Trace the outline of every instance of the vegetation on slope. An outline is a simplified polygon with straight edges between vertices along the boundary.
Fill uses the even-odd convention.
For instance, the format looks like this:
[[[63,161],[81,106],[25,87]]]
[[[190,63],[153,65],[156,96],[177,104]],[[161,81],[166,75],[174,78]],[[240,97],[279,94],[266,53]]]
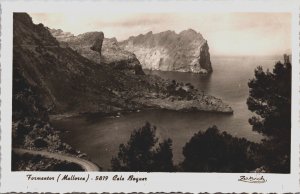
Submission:
[[[39,155],[36,156],[28,154],[18,155],[13,152],[12,155],[12,171],[83,171],[82,167],[78,165],[77,164],[59,160],[46,158]]]

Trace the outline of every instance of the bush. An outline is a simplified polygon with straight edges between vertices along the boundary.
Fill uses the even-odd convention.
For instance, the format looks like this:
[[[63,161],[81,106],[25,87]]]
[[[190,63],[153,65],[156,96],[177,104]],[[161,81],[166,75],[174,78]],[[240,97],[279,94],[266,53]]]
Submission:
[[[71,163],[67,162],[63,161],[65,162],[59,162],[54,164],[46,169],[45,171],[84,171],[84,169],[82,167],[75,163]]]
[[[38,148],[44,148],[48,146],[48,144],[45,140],[41,138],[36,138],[38,139],[34,140],[34,146]]]

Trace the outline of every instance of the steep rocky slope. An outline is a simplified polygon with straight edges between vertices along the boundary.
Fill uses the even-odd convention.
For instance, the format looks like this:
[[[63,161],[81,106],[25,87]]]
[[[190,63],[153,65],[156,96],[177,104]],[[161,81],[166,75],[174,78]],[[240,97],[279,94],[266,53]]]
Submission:
[[[12,147],[21,147],[31,149],[45,149],[52,152],[63,152],[75,155],[79,153],[66,143],[62,142],[59,136],[59,132],[53,128],[49,122],[48,112],[53,111],[57,111],[63,108],[62,103],[65,103],[57,98],[57,92],[63,92],[63,89],[58,88],[59,83],[54,81],[56,74],[58,81],[64,80],[60,77],[67,68],[60,68],[61,62],[59,65],[57,58],[62,57],[59,53],[60,49],[56,40],[42,25],[33,25],[31,18],[26,13],[18,13],[13,15],[13,87],[12,120]],[[22,163],[23,157],[11,162]],[[70,88],[65,88],[66,96]],[[73,60],[81,59],[83,57],[78,57]],[[66,51],[72,55],[73,51]]]
[[[203,38],[201,34],[191,29],[188,29],[177,34],[173,31],[167,31],[155,34],[149,32],[143,35],[133,36],[127,40],[120,42],[120,46],[124,49],[129,51],[135,53],[138,59],[141,63],[144,69],[160,70],[165,71],[176,71],[187,72],[204,73],[204,74],[212,72],[212,68],[211,64],[210,59],[209,49],[207,41]]]
[[[116,95],[117,91],[121,88],[125,91],[130,89],[138,91],[140,76],[127,76],[132,72],[117,71],[109,65],[103,63],[99,64],[85,58],[69,47],[62,48],[60,44],[42,24],[36,25],[33,24],[30,17],[26,14],[14,14],[14,74],[19,74],[28,82],[31,87],[34,87],[37,95],[42,104],[52,113],[70,112],[86,112],[101,111],[108,112],[112,109],[128,108],[128,106],[134,106],[131,102],[126,103]],[[91,37],[92,42],[95,37]]]
[[[137,74],[144,74],[139,61],[136,57],[134,53],[125,50],[120,48],[116,39],[114,38],[108,39],[110,38],[104,38],[103,32],[89,32],[85,33],[75,36],[68,32],[64,32],[60,29],[49,29],[53,36],[59,41],[61,46],[65,47],[69,46],[83,56],[99,64],[99,62],[109,64],[114,67],[118,69],[129,69],[133,70]],[[95,42],[97,38],[101,40],[101,49],[100,54],[94,49],[90,49]]]

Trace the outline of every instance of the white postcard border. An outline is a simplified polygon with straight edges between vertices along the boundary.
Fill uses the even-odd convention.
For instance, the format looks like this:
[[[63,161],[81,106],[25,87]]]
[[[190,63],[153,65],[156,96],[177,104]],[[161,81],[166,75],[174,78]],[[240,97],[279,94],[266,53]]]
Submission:
[[[1,17],[1,188],[0,192],[95,192],[142,192],[146,193],[151,192],[190,192],[194,193],[205,192],[238,192],[261,192],[265,193],[274,192],[279,193],[300,191],[299,186],[299,140],[300,136],[299,109],[299,86],[300,81],[299,76],[299,5],[296,1],[241,1],[237,2],[233,1],[190,1],[186,2],[180,1],[144,1],[140,2],[134,1],[127,2],[121,1],[101,1],[65,2],[51,1],[39,2],[31,1],[27,2],[21,1],[3,2],[1,5],[2,12]],[[104,11],[111,14],[111,12],[180,12],[288,12],[292,13],[292,59],[293,68],[292,79],[292,113],[291,174],[270,174],[266,173],[262,174],[248,173],[140,173],[96,172],[78,172],[74,173],[52,172],[11,172],[11,143],[12,85],[12,12],[57,12],[70,11],[70,7],[72,12],[78,12],[83,15],[85,11]],[[104,182],[96,181],[80,182],[72,181],[68,182],[44,181],[28,181],[26,175],[29,174],[36,176],[56,176],[68,174],[87,177],[104,176],[109,176],[110,180],[115,174],[127,178],[130,174],[139,177],[147,177],[147,182],[111,181]],[[267,182],[259,184],[239,182],[238,180],[241,175],[253,176],[254,177],[264,176]]]

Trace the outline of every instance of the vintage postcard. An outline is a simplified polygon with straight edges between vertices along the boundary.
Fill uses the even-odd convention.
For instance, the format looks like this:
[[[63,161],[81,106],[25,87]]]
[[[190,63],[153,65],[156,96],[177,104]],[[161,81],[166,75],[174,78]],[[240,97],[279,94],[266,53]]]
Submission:
[[[300,3],[296,1],[163,1],[17,1],[13,2],[3,1],[1,7],[1,193],[12,192],[95,192],[100,193],[129,192],[185,192],[194,193],[207,192],[211,193],[220,192],[274,193],[299,192],[299,146],[300,130],[299,115],[300,87],[299,64],[299,17]]]

